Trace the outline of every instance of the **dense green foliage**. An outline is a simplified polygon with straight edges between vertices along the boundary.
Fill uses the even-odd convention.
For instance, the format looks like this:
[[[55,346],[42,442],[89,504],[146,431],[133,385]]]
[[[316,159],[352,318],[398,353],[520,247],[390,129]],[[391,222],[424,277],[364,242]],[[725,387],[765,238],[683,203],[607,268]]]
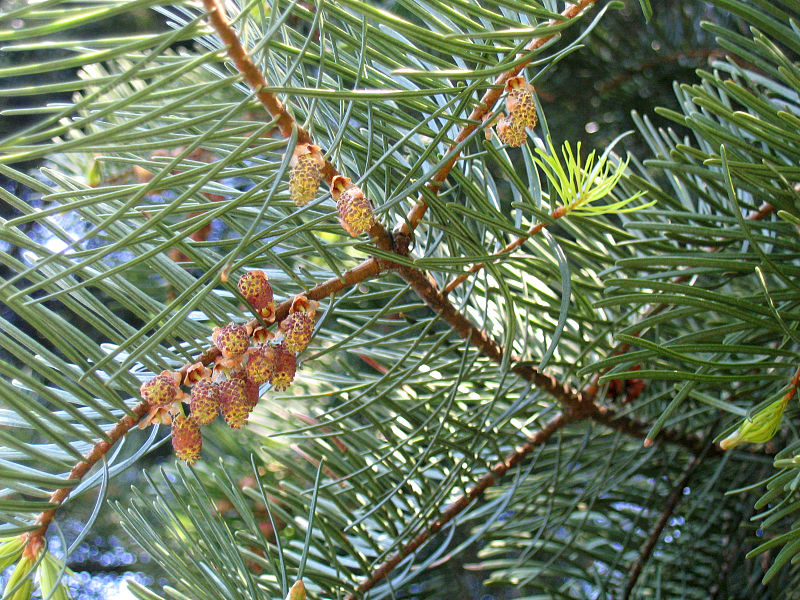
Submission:
[[[519,373],[531,365],[578,392],[599,381],[595,402],[641,423],[655,445],[644,449],[641,436],[592,416],[562,423],[413,553],[408,553],[365,598],[451,598],[454,564],[463,553],[483,585],[514,587],[521,598],[617,598],[632,584],[632,597],[788,598],[800,584],[797,399],[791,395],[800,346],[800,197],[800,67],[796,1],[730,0],[657,6],[646,27],[649,4],[597,2],[540,49],[524,50],[569,3],[459,0],[226,3],[237,33],[275,93],[338,169],[363,187],[386,230],[402,223],[421,194],[429,207],[405,256],[343,232],[328,190],[300,209],[288,199],[289,162],[298,131],[286,140],[228,57],[200,4],[142,0],[78,3],[47,0],[0,11],[0,40],[7,55],[51,47],[60,53],[0,63],[0,97],[37,97],[38,108],[7,109],[1,118],[36,117],[0,131],[0,173],[12,184],[2,189],[0,314],[0,514],[6,538],[34,531],[53,491],[74,487],[48,534],[58,536],[58,519],[75,505],[95,502],[87,532],[110,503],[121,525],[163,567],[169,586],[133,589],[138,598],[279,598],[301,576],[312,598],[343,598],[506,457],[569,407]],[[265,270],[280,301],[341,275],[372,255],[422,272],[441,289],[475,263],[487,264],[448,295],[452,305],[506,351],[498,363],[461,335],[392,268],[322,299],[315,334],[293,387],[282,394],[266,389],[248,428],[236,432],[218,421],[204,429],[203,459],[196,465],[152,469],[146,455],[168,442],[169,428],[131,429],[82,480],[66,480],[69,470],[139,402],[139,385],[155,374],[193,362],[209,347],[212,328],[254,317],[236,288],[237,277],[249,269]],[[457,146],[463,154],[436,195],[427,187],[468,116],[497,76],[521,60],[533,59],[522,73],[538,90],[539,124],[519,150],[483,136],[490,118]],[[766,446],[743,445],[722,453],[715,444],[770,406],[777,433]],[[155,33],[98,35],[91,26],[149,8],[166,25]],[[563,216],[552,211],[576,203],[569,177],[580,172],[592,143],[608,177],[584,168],[585,189],[610,181],[607,190]],[[108,499],[109,480],[126,469],[140,469],[142,484]],[[44,591],[63,569],[48,558],[35,568]],[[634,108],[635,133],[621,139],[618,104]],[[22,78],[66,70],[72,73],[41,86],[20,83]],[[510,254],[500,250],[541,221],[547,225]],[[668,100],[650,75],[680,79]],[[669,441],[701,438],[699,453]],[[652,554],[642,553],[662,517]],[[631,580],[631,569],[643,555],[642,574]]]

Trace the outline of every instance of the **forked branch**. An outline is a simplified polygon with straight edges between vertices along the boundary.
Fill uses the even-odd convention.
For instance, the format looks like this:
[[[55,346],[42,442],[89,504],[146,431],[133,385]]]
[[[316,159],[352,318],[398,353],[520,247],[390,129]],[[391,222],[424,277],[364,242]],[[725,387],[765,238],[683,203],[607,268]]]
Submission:
[[[553,377],[539,371],[532,366],[515,361],[512,371],[519,376],[531,382],[561,402],[563,411],[548,422],[544,428],[531,436],[524,445],[510,454],[457,500],[446,508],[420,533],[371,573],[345,600],[355,600],[382,580],[396,567],[443,527],[465,509],[486,490],[506,474],[509,468],[519,463],[536,447],[544,443],[552,434],[572,422],[589,419],[635,437],[643,438],[648,425],[626,417],[620,417],[610,409],[598,405]],[[397,265],[395,269],[429,306],[443,318],[462,338],[467,340],[487,357],[500,364],[503,360],[504,350],[486,334],[455,309],[449,301],[433,287],[426,277],[420,275],[414,270]],[[699,454],[708,444],[696,436],[687,436],[673,431],[663,430],[658,438],[681,445],[696,454],[693,464],[697,463]],[[711,446],[707,452],[714,454],[720,452],[717,446]]]

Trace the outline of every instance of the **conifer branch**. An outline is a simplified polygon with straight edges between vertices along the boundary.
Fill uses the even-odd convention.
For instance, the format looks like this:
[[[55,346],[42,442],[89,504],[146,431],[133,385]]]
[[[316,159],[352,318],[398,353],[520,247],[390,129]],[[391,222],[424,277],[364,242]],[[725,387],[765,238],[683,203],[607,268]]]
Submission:
[[[439,189],[460,157],[461,151],[455,151],[456,147],[478,128],[484,117],[492,112],[494,106],[502,94],[506,81],[519,75],[532,59],[528,59],[497,76],[492,87],[490,87],[467,118],[468,122],[460,130],[448,152],[453,154],[449,160],[435,173],[430,182],[425,185],[433,194],[437,194]],[[416,203],[409,212],[404,222],[398,224],[395,231],[409,236],[417,227],[427,211],[427,202],[421,193]],[[586,8],[594,4],[596,0],[580,0],[570,6],[561,13],[562,19],[552,19],[546,27],[552,27],[574,18],[580,14]],[[535,38],[526,46],[526,50],[530,52],[539,48],[558,34],[554,33]]]
[[[125,415],[107,434],[111,441],[103,440],[97,442],[81,462],[76,463],[65,480],[81,480],[97,462],[113,447],[114,443],[139,424],[143,417],[148,414],[150,407],[147,402],[141,402],[132,409],[133,416]],[[374,257],[364,261],[356,267],[343,273],[341,278],[332,278],[308,290],[304,295],[311,300],[322,300],[346,288],[359,283],[382,272],[385,268]],[[27,547],[38,548],[57,511],[71,493],[73,486],[57,489],[49,498],[49,502],[57,505],[41,513],[35,521],[39,528],[27,534]],[[206,366],[215,361],[221,355],[217,346],[211,346],[196,360]],[[289,299],[276,306],[276,320],[280,321],[288,315],[293,299]],[[187,363],[178,370],[183,382],[189,369],[196,363]],[[261,323],[258,319],[251,319],[246,325],[249,331]]]
[[[465,509],[488,488],[493,485],[505,475],[510,467],[520,463],[535,447],[544,443],[551,435],[571,422],[589,419],[635,437],[643,438],[648,428],[647,424],[616,414],[609,408],[600,406],[556,379],[512,357],[515,364],[511,370],[519,376],[531,382],[561,402],[564,411],[550,420],[544,428],[532,436],[522,447],[510,454],[483,477],[465,494],[441,512],[420,534],[372,572],[345,600],[355,600],[373,587],[445,525]],[[428,305],[444,319],[461,338],[467,339],[487,357],[498,363],[502,363],[504,354],[502,347],[460,313],[419,271],[395,264],[394,268]],[[688,436],[669,430],[662,430],[658,438],[682,446],[696,454],[692,464],[699,464],[702,448],[708,448],[708,454],[717,454],[719,450],[717,446],[708,447],[708,443],[696,436]]]
[[[570,387],[553,376],[541,371],[511,355],[510,360],[512,364],[511,371],[528,381],[560,402],[565,413],[577,420],[587,418],[633,437],[644,438],[649,425],[626,416],[619,415],[612,409],[597,404],[592,397]],[[454,307],[452,303],[437,290],[424,274],[418,270],[395,264],[392,268],[411,286],[429,307],[442,317],[461,338],[467,340],[483,354],[498,364],[503,364],[505,352],[503,348]],[[699,437],[672,431],[663,431],[657,439],[675,443],[697,454],[703,446],[703,440]]]
[[[243,77],[254,90],[265,109],[276,119],[278,129],[284,137],[289,137],[296,126],[298,131],[298,143],[313,143],[307,131],[300,127],[275,95],[262,89],[267,83],[262,73],[250,58],[234,30],[219,0],[203,0],[210,23],[226,46],[227,53]],[[133,408],[134,417],[127,415],[120,420],[109,433],[110,442],[104,440],[97,443],[81,462],[75,465],[67,479],[81,479],[97,461],[107,453],[116,441],[137,425],[150,409],[146,402],[141,402]],[[338,278],[332,278],[308,291],[305,295],[311,300],[319,300],[330,296],[345,288],[356,284],[385,270],[385,264],[374,258],[368,258]],[[27,535],[27,548],[38,548],[57,511],[70,494],[72,487],[57,489],[51,496],[50,502],[57,505],[41,513],[37,519],[38,529]],[[370,232],[376,246],[385,249],[393,249],[391,236],[376,220]],[[215,361],[221,354],[217,346],[211,346],[196,361],[205,366]],[[288,299],[276,307],[275,319],[279,321],[287,316],[293,300]],[[327,160],[322,172],[328,184],[340,173]],[[188,372],[195,363],[187,363],[178,370],[182,384]],[[258,319],[252,319],[245,325],[250,332],[262,322]]]
[[[694,456],[694,457],[673,488],[660,516],[642,549],[640,555],[632,567],[623,595],[623,600],[628,600],[644,568],[660,538],[662,533],[675,509],[684,495],[683,491],[686,487],[690,479],[700,464],[705,459],[705,454],[701,453]]]
[[[516,239],[504,247],[498,254],[502,254],[509,253],[522,245],[532,237],[538,234],[548,223],[540,222],[532,226],[528,231],[526,236],[521,236]],[[441,292],[443,296],[447,296],[451,292],[459,285],[465,281],[469,276],[478,272],[486,266],[485,263],[477,263],[468,270],[457,277],[446,285]],[[551,212],[550,217],[555,220],[560,218],[567,214],[565,207],[560,207]]]
[[[414,552],[484,493],[490,487],[496,483],[513,467],[518,464],[537,447],[543,444],[556,432],[576,418],[565,413],[560,413],[547,422],[543,428],[535,433],[520,447],[508,455],[480,479],[467,491],[430,521],[424,530],[373,571],[367,579],[360,583],[356,591],[349,593],[345,600],[355,600],[372,588],[389,574],[393,569]]]
[[[567,423],[588,418],[635,437],[642,437],[648,426],[630,418],[616,415],[612,410],[595,404],[591,395],[583,394],[529,365],[515,364],[511,370],[558,400],[564,408],[564,413],[549,422],[545,429],[532,437],[523,448],[510,455],[459,501],[446,510],[440,524],[432,523],[424,534],[404,549],[405,557],[448,522],[534,448]],[[457,334],[466,339],[490,359],[501,365],[505,356],[502,347],[455,309],[445,296],[433,286],[423,271],[370,257],[338,278],[332,278],[304,293],[311,300],[320,300],[390,269],[396,271],[434,311],[441,315]],[[219,0],[203,0],[211,24],[226,46],[227,53],[264,107],[276,120],[277,128],[284,137],[289,137],[296,127],[298,143],[313,143],[309,133],[298,125],[283,103],[273,94],[263,89],[267,84],[263,74],[249,57],[233,28]],[[108,433],[109,440],[99,441],[80,463],[75,464],[67,479],[80,479],[131,429],[147,414],[150,408],[145,401],[132,408],[133,416],[126,415]],[[406,220],[398,225],[394,237],[376,220],[369,232],[377,247],[407,256],[411,233],[426,213],[427,205],[421,197]],[[70,494],[72,486],[54,491],[50,500],[56,506],[41,513],[37,519],[38,529],[28,535],[28,547],[33,548],[40,544],[57,511]],[[499,86],[488,91],[469,119],[477,122],[488,113],[501,95],[503,82],[521,72],[527,61],[499,76],[495,82]],[[658,438],[675,443],[696,453],[701,442],[699,438],[663,430]],[[427,186],[436,193],[459,157],[457,152],[434,176]],[[580,0],[562,13],[563,19],[549,23],[554,25],[575,17],[596,0]],[[204,365],[214,362],[220,355],[219,349],[213,345],[196,360]],[[321,173],[328,184],[341,175],[330,162],[326,161]],[[277,306],[275,317],[279,321],[288,315],[292,299]],[[529,51],[541,47],[556,34],[534,39],[527,47]],[[456,145],[465,139],[478,125],[473,123],[464,127],[456,140]],[[401,558],[393,564],[379,568],[382,572],[376,581],[392,570]],[[182,382],[193,363],[185,365],[178,370]],[[247,322],[248,332],[262,323],[257,318]],[[531,228],[531,235],[538,233],[544,225]],[[524,239],[511,247],[509,251],[524,243]]]

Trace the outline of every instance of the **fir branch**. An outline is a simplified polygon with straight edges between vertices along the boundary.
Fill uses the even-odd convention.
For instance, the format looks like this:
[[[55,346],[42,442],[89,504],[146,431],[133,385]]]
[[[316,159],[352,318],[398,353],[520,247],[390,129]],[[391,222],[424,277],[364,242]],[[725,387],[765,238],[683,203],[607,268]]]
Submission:
[[[623,600],[628,600],[643,570],[675,509],[684,495],[683,491],[694,473],[706,456],[704,453],[696,454],[673,488],[666,502],[663,510],[641,551],[640,555],[632,567],[623,595]]]
[[[398,563],[454,517],[534,448],[567,423],[587,418],[632,436],[641,437],[646,425],[594,403],[592,395],[582,394],[557,379],[511,357],[514,373],[532,383],[559,401],[565,410],[524,446],[497,466],[458,502],[450,507],[406,548],[377,570],[359,589],[368,589],[392,570]],[[441,315],[457,334],[466,339],[490,359],[501,365],[505,359],[503,348],[456,310],[443,294],[434,288],[423,271],[376,258],[369,258],[343,274],[341,278],[332,278],[305,293],[310,300],[320,300],[390,269],[396,271],[434,311]],[[249,57],[218,0],[203,0],[210,22],[225,45],[229,56],[243,77],[254,90],[265,109],[276,119],[278,131],[288,138],[296,127],[298,143],[314,143],[308,132],[299,126],[281,101],[263,88],[267,85],[266,79]],[[377,247],[401,255],[407,255],[410,235],[424,216],[428,206],[421,197],[406,219],[396,227],[394,237],[376,221],[369,233]],[[104,440],[97,443],[81,462],[74,466],[68,479],[81,479],[107,452],[120,439],[148,413],[149,406],[143,402],[133,408],[133,416],[124,416],[109,432],[110,441]],[[469,117],[472,122],[463,128],[456,140],[457,145],[477,128],[482,117],[489,112],[501,95],[503,83],[520,72],[528,62],[524,62],[495,79],[497,86],[487,91],[482,101]],[[69,495],[72,488],[62,488],[52,493],[51,500],[56,506],[41,513],[37,519],[38,529],[28,535],[28,547],[33,548],[40,544],[57,511]],[[658,437],[696,452],[701,442],[698,438],[664,430]],[[435,193],[450,172],[460,153],[456,153],[434,176],[428,186]],[[575,17],[596,0],[580,0],[562,13],[563,18],[549,24],[554,25]],[[207,366],[219,356],[219,350],[213,345],[196,360]],[[327,184],[341,174],[327,160],[322,171]],[[276,307],[276,321],[285,318],[291,305],[291,299]],[[556,34],[534,39],[527,47],[529,51],[541,47]],[[261,323],[257,318],[247,322],[248,332]],[[179,370],[182,380],[193,363],[188,363]],[[531,236],[542,229],[534,226]]]
[[[313,143],[310,135],[296,123],[283,104],[271,93],[262,89],[267,83],[263,75],[250,58],[232,27],[225,11],[217,0],[203,0],[210,22],[225,45],[229,56],[248,84],[255,90],[260,101],[269,114],[276,118],[279,131],[285,137],[291,136],[294,127],[298,129],[298,143]],[[151,408],[146,402],[141,402],[133,410],[136,417],[126,416],[109,432],[112,442],[103,441],[98,442],[84,460],[74,466],[68,479],[81,479],[95,463],[105,455],[115,442],[141,421]],[[343,274],[340,278],[332,278],[308,291],[305,295],[311,300],[319,300],[380,273],[384,268],[376,258],[369,258]],[[28,537],[27,547],[33,549],[39,546],[57,511],[69,495],[72,487],[55,490],[50,499],[56,506],[41,513],[36,522],[41,526]],[[178,370],[182,384],[190,368],[198,362],[206,366],[219,357],[220,351],[216,346],[212,346],[200,355],[195,363],[187,363]],[[393,250],[391,236],[376,220],[370,232],[376,247]],[[287,316],[293,300],[288,299],[276,307],[275,320],[280,321]],[[328,184],[340,173],[327,160],[322,172]],[[246,325],[248,332],[252,332],[262,321],[253,318]]]
[[[355,600],[372,588],[386,576],[407,557],[413,553],[485,492],[490,487],[496,483],[513,467],[518,464],[537,447],[545,443],[552,435],[576,418],[565,413],[560,413],[548,421],[545,426],[534,434],[519,448],[505,457],[502,461],[497,464],[468,490],[446,508],[434,519],[430,521],[425,529],[417,535],[414,539],[374,570],[367,579],[360,583],[356,591],[349,593],[345,600]]]
[[[499,364],[503,362],[503,349],[454,308],[450,302],[432,286],[425,274],[421,270],[394,264],[391,265],[431,308],[441,315],[461,337],[467,339],[487,356]],[[259,97],[270,114],[281,119],[286,115],[288,128],[281,128],[281,134],[291,135],[292,127],[297,125],[274,95],[259,89],[267,84],[263,75],[249,58],[217,0],[204,0],[212,25],[226,44],[229,55],[250,85],[259,92]],[[513,370],[550,394],[578,416],[595,415],[609,425],[623,427],[629,424],[626,420],[604,413],[597,405],[587,406],[576,392],[554,378],[531,367],[517,365]],[[406,222],[398,224],[394,240],[389,239],[389,246],[393,252],[403,255],[407,254],[410,241],[408,226],[413,230],[424,215],[427,207],[423,200],[416,205]],[[495,81],[498,86],[487,91],[481,103],[470,116],[469,120],[479,122],[499,98],[505,81],[521,72],[527,62],[523,62],[500,75]],[[554,25],[575,17],[585,8],[593,4],[595,0],[582,0],[561,13],[564,18],[550,24]],[[435,189],[444,181],[457,160],[458,153],[434,175],[431,182]],[[464,126],[456,140],[456,145],[465,139],[478,126],[474,123]],[[535,38],[526,48],[530,51],[540,47],[556,34]],[[373,236],[379,246],[391,236],[380,226],[381,231]],[[298,126],[298,140],[304,143],[312,143],[310,136]],[[326,170],[334,169],[328,162]],[[636,431],[635,426],[626,431]]]
[[[509,253],[522,245],[532,237],[538,234],[548,223],[540,222],[532,226],[528,231],[526,236],[521,236],[505,246],[498,254],[502,254]],[[473,274],[474,274],[486,267],[485,263],[477,263],[468,270],[455,278],[444,287],[441,293],[445,297]],[[567,215],[566,209],[562,206],[551,212],[550,217],[555,220]]]
[[[455,148],[478,128],[486,115],[490,114],[503,92],[506,81],[519,75],[526,66],[531,62],[531,58],[502,73],[496,78],[492,87],[486,92],[467,119],[467,123],[460,130],[448,152],[452,154],[451,158],[436,172],[426,187],[435,195],[439,189],[460,157],[461,152]],[[405,220],[396,227],[395,231],[409,236],[417,227],[423,218],[427,210],[427,202],[421,193],[416,203],[409,212]],[[561,13],[562,18],[551,20],[547,25],[548,29],[576,17],[588,7],[594,4],[596,0],[580,0],[570,6]],[[525,47],[528,52],[536,50],[555,37],[558,33],[554,33],[535,38]]]
[[[74,466],[65,480],[79,480],[113,447],[114,443],[123,437],[129,430],[133,429],[150,410],[149,403],[141,402],[132,409],[133,416],[127,414],[107,433],[111,441],[103,440],[97,443],[81,462]],[[384,270],[377,259],[371,258],[342,274],[342,278],[332,278],[307,291],[305,295],[311,300],[321,300],[380,273]],[[49,502],[58,505],[41,513],[35,522],[40,527],[32,533],[27,534],[27,547],[33,549],[40,547],[43,538],[56,513],[70,495],[73,486],[57,489],[51,496]],[[215,361],[221,355],[217,346],[210,346],[196,361],[206,366]],[[280,321],[288,315],[293,299],[288,299],[276,307],[276,320]],[[187,363],[178,370],[183,382],[189,369],[196,363]],[[250,332],[262,322],[258,319],[252,319],[245,325]]]

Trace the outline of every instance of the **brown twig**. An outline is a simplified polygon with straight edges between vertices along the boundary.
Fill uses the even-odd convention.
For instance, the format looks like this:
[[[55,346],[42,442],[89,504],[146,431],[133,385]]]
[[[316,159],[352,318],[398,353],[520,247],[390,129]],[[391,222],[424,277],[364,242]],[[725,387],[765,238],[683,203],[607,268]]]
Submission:
[[[139,421],[149,410],[147,403],[141,402],[135,406],[132,410],[134,416],[126,415],[107,433],[110,440],[103,440],[94,445],[92,449],[85,455],[84,459],[73,467],[66,479],[71,480],[80,480],[108,451],[111,447],[131,429],[136,426]],[[70,494],[72,487],[55,490],[49,498],[49,502],[58,505],[41,513],[36,522],[39,528],[27,534],[26,549],[34,549],[40,547],[44,536],[57,511]]]
[[[369,577],[360,583],[356,591],[351,592],[344,600],[354,600],[372,588],[383,579],[403,560],[414,552],[484,493],[485,490],[493,485],[505,475],[509,469],[520,463],[527,455],[575,418],[564,413],[560,413],[547,422],[543,428],[528,438],[524,445],[508,455],[487,473],[471,488],[430,521],[424,530],[372,572]]]
[[[297,128],[297,144],[312,144],[313,141],[308,131],[301,127],[287,110],[284,104],[272,93],[264,89],[268,84],[263,74],[250,58],[232,26],[225,10],[219,0],[202,0],[211,24],[225,45],[228,55],[249,86],[253,89],[264,108],[277,120],[276,126],[283,137],[290,137],[294,128]],[[391,236],[376,219],[369,233],[377,246],[385,250],[392,249]],[[334,177],[342,175],[333,164],[326,160],[321,172],[329,187]]]
[[[679,502],[683,497],[683,491],[697,468],[706,456],[701,452],[695,456],[687,467],[674,487],[657,522],[642,549],[639,557],[632,567],[623,595],[623,600],[628,600],[634,588],[662,533]]]
[[[504,247],[498,254],[502,254],[509,253],[519,247],[532,237],[538,234],[548,223],[541,222],[532,226],[528,231],[526,236],[519,237]],[[445,286],[442,291],[442,296],[447,296],[450,292],[467,279],[470,275],[478,272],[486,266],[484,263],[477,263],[468,270],[457,277]],[[550,217],[555,220],[563,217],[566,213],[565,207],[560,207],[551,212]]]
[[[251,88],[255,90],[258,98],[270,114],[277,119],[276,125],[282,135],[287,138],[291,136],[292,130],[296,123],[283,104],[275,95],[262,89],[268,85],[261,71],[251,60],[231,25],[226,12],[219,0],[202,0],[207,13],[210,23],[226,47],[230,58]],[[309,133],[298,126],[298,143],[312,143]]]
[[[541,371],[511,355],[510,359],[513,364],[511,371],[528,381],[560,402],[565,413],[576,419],[587,418],[633,437],[644,438],[647,428],[646,424],[626,416],[620,416],[614,410],[594,403],[594,398],[581,393],[550,375]],[[393,269],[408,283],[428,306],[442,317],[461,338],[467,340],[484,355],[498,364],[502,364],[505,352],[502,347],[455,308],[450,301],[439,292],[420,271],[400,265],[394,265]],[[689,436],[673,431],[663,431],[656,439],[674,443],[696,453],[702,448],[703,440],[696,436]]]
[[[471,133],[477,129],[485,116],[490,113],[502,94],[504,85],[507,80],[518,75],[530,63],[528,59],[497,76],[492,87],[486,91],[484,95],[468,117],[468,122],[462,127],[450,148],[448,152],[453,152],[456,146],[465,140]],[[416,203],[409,212],[405,221],[397,225],[395,231],[409,236],[417,227],[427,211],[427,203],[423,194],[420,194]],[[450,159],[435,173],[431,180],[426,186],[435,195],[460,157],[461,152],[454,152]],[[570,6],[561,13],[562,18],[551,20],[546,26],[551,27],[576,17],[587,7],[592,5],[597,0],[580,0]],[[539,48],[558,34],[554,33],[535,38],[526,46],[526,50],[530,52]]]

